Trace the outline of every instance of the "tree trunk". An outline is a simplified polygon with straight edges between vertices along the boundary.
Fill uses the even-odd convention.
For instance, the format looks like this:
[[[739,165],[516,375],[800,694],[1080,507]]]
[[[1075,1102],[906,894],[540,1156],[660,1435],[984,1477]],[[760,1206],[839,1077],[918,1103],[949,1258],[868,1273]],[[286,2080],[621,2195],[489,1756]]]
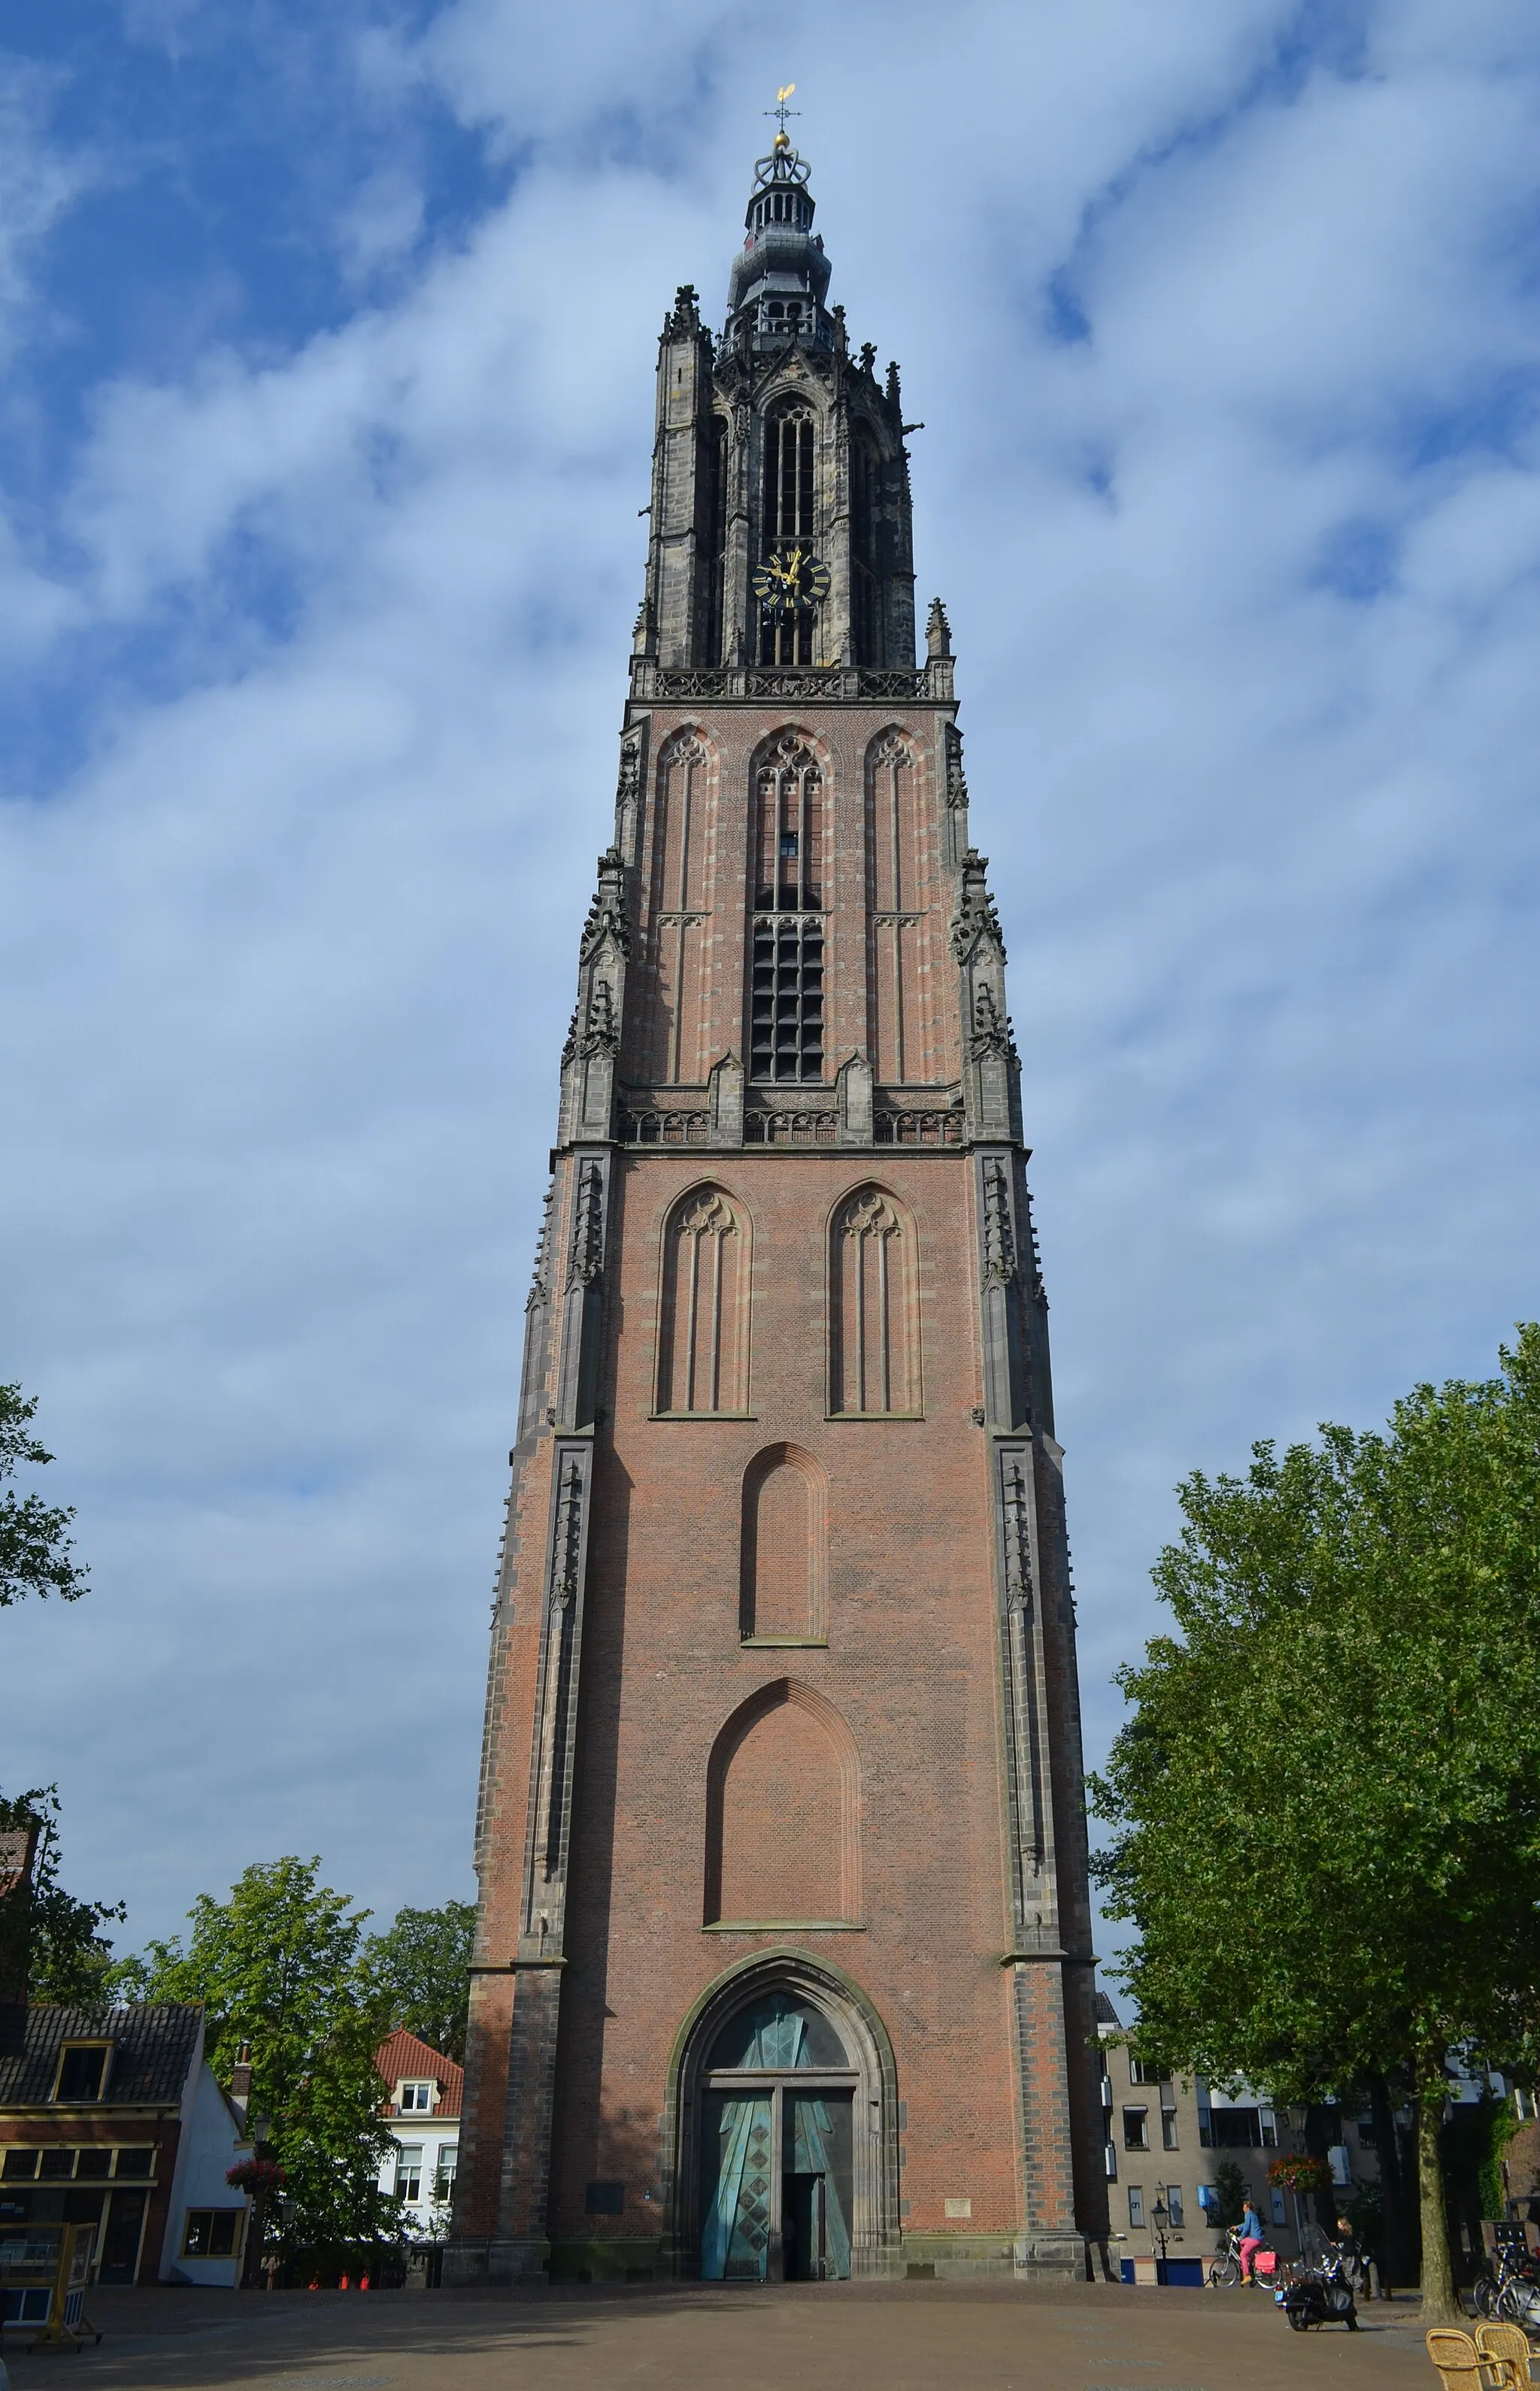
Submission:
[[[1442,2073],[1433,2080],[1424,2079],[1417,2091],[1417,2140],[1422,2251],[1421,2267],[1422,2322],[1424,2326],[1464,2325],[1465,2315],[1456,2294],[1448,2238],[1441,2156],[1444,2086]]]
[[[1380,2296],[1392,2297],[1394,2279],[1399,2272],[1404,2231],[1404,2192],[1396,2124],[1388,2081],[1383,2074],[1372,2073],[1366,2078],[1379,2171],[1381,2192],[1379,2247],[1377,2253]]]

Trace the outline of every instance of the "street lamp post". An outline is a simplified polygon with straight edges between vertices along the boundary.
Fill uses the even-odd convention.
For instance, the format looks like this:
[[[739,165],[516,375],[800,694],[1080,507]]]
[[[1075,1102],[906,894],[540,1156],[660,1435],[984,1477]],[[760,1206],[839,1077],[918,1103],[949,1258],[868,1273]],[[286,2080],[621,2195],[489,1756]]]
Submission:
[[[1167,2255],[1167,2240],[1165,2229],[1169,2219],[1169,2211],[1158,2192],[1151,2212],[1153,2226],[1159,2243],[1159,2259],[1164,2262]]]
[[[252,2194],[252,2204],[242,2273],[242,2288],[255,2288],[261,2278],[266,2218],[267,2194],[265,2184],[259,2178]],[[260,2162],[270,2158],[273,2124],[270,2117],[264,2113],[252,2122],[253,2158]]]

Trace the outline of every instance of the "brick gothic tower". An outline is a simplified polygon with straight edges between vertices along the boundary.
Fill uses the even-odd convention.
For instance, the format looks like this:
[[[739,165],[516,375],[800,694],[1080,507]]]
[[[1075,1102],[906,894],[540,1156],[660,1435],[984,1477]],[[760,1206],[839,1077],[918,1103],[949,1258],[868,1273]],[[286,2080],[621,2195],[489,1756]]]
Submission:
[[[477,1844],[481,1906],[451,2280],[762,2275],[1078,2270],[1106,2229],[1071,1596],[1043,1297],[1031,1226],[1000,924],[969,832],[949,628],[938,601],[916,669],[908,474],[898,369],[849,350],[802,163],[782,131],[757,175],[719,342],[681,289],[660,338],[649,560],[621,740],[615,831],[583,932],[550,1198],[529,1302],[518,1437],[496,1603]]]

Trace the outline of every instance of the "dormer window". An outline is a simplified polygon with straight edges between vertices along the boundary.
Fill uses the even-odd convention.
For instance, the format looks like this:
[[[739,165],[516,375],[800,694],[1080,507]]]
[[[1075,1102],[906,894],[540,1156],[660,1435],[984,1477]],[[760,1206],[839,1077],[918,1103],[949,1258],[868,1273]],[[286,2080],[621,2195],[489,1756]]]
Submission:
[[[397,2108],[401,2113],[428,2112],[433,2109],[435,2086],[432,2081],[404,2081],[399,2087]]]
[[[107,2042],[66,2044],[62,2050],[54,2096],[56,2101],[69,2103],[95,2102],[102,2098],[111,2046]]]

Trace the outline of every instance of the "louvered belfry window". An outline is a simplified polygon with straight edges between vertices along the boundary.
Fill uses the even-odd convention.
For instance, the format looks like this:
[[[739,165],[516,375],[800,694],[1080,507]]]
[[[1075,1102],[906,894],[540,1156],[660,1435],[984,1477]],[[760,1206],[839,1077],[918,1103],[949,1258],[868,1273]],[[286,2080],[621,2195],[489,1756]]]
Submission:
[[[772,416],[764,429],[763,553],[812,544],[815,534],[815,424],[811,410],[795,404]],[[769,666],[810,666],[814,660],[814,614],[810,611],[763,618],[761,627],[760,663]]]
[[[803,743],[789,737],[763,762],[757,777],[750,1035],[751,1075],[756,1080],[818,1081],[823,1077],[823,856],[822,781],[816,760]]]

